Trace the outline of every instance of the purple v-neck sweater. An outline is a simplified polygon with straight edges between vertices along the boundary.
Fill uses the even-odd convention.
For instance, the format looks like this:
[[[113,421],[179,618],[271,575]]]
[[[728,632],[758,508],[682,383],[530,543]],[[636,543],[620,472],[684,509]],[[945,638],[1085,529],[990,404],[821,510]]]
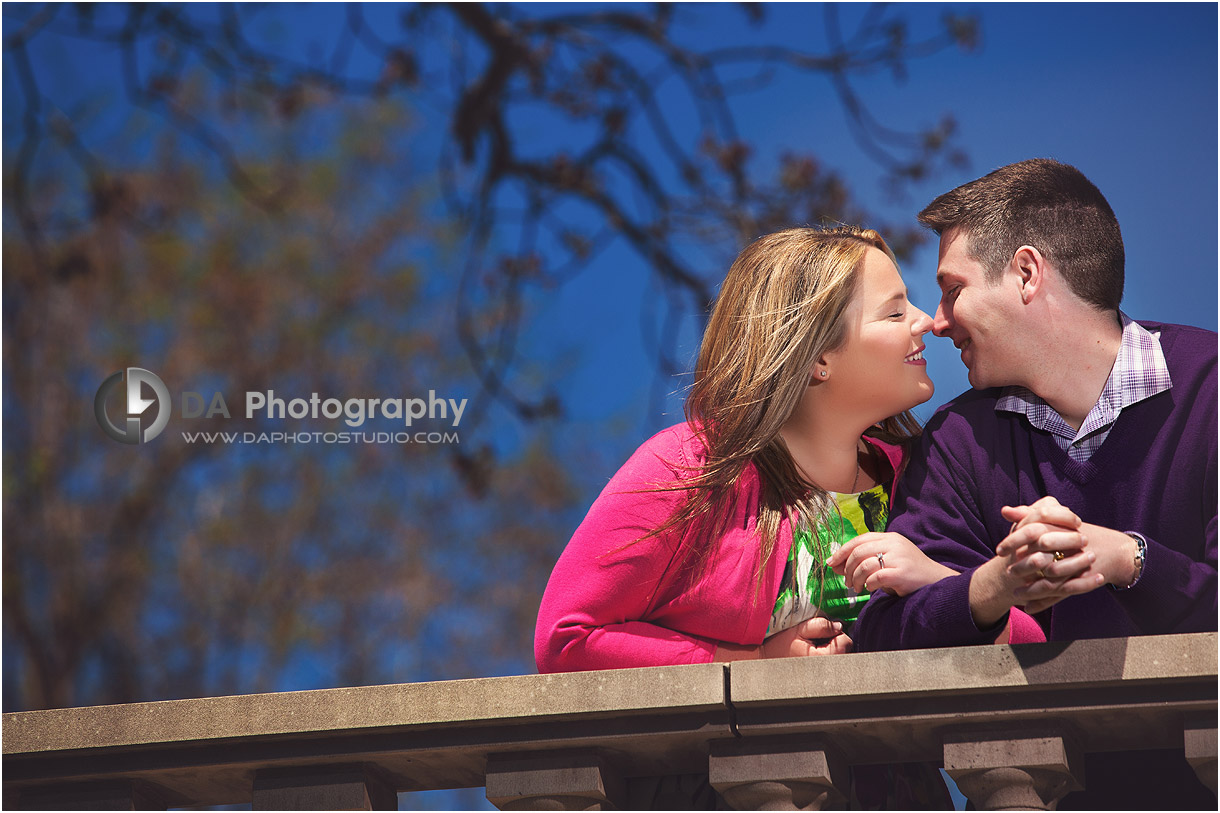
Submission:
[[[1159,333],[1173,388],[1124,409],[1103,445],[1084,463],[1071,460],[1048,433],[1033,429],[1023,415],[994,411],[1000,389],[967,392],[940,409],[932,418],[897,490],[889,530],[907,536],[932,558],[962,572],[962,576],[946,578],[902,598],[875,593],[854,628],[857,651],[990,643],[995,629],[979,630],[971,617],[968,600],[969,578],[990,557],[1011,526],[999,513],[1002,505],[1028,505],[1044,495],[1052,495],[1086,521],[1122,531],[1139,531],[1149,541],[1142,579],[1130,590],[1099,589],[1065,599],[1037,616],[1050,641],[1213,630],[1217,629],[1217,334],[1181,325],[1141,322],[1148,330]]]

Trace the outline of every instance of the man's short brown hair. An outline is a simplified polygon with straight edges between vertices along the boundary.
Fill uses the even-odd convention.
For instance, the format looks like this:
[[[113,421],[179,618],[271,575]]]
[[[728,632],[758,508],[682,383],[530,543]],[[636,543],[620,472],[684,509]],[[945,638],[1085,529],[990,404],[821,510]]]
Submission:
[[[1026,244],[1037,249],[1055,266],[1076,296],[1102,310],[1118,310],[1123,295],[1125,255],[1119,225],[1111,207],[1096,186],[1074,167],[1048,159],[1032,159],[1005,166],[937,197],[918,214],[918,221],[942,235],[957,228],[967,236],[969,253],[987,268],[989,281],[996,282],[1018,248]]]

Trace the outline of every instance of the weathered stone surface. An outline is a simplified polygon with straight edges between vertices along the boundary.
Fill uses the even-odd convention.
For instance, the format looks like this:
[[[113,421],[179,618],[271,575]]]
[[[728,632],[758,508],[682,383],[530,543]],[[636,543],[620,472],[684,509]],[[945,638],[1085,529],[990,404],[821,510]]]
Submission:
[[[4,714],[3,737],[5,799],[34,796],[71,785],[124,782],[157,788],[173,806],[251,802],[255,780],[273,770],[320,771],[342,763],[371,765],[395,792],[484,785],[489,756],[541,751],[596,751],[632,791],[657,777],[707,772],[712,741],[816,736],[834,745],[848,765],[938,759],[945,730],[964,725],[995,731],[1051,723],[1067,725],[1084,752],[1183,747],[1205,783],[1215,773],[1216,633],[1017,646],[998,646],[669,667],[243,696]],[[576,793],[563,806],[588,798]],[[1212,721],[1201,734],[1196,720]]]
[[[819,810],[843,805],[850,790],[850,775],[848,766],[833,746],[810,738],[772,738],[712,742],[709,760],[709,778],[712,785],[735,810]]]
[[[607,810],[620,808],[626,796],[625,785],[614,769],[600,756],[592,753],[576,751],[525,755],[493,755],[489,757],[486,775],[486,793],[488,800],[502,810]]]
[[[983,646],[946,649],[857,654],[844,658],[814,658],[734,663],[730,671],[729,697],[737,730],[746,738],[803,732],[817,733],[833,739],[850,763],[872,762],[871,754],[883,751],[896,761],[915,761],[941,749],[940,731],[949,726],[972,724],[1005,728],[1069,716],[1082,732],[1081,748],[1091,751],[1181,747],[1177,726],[1157,722],[1163,711],[1147,701],[1173,703],[1181,712],[1215,710],[1217,634],[1205,633],[1015,646]],[[871,724],[885,718],[886,726]]]
[[[375,763],[400,791],[483,785],[486,755],[497,752],[602,746],[615,749],[627,770],[681,773],[706,769],[706,752],[699,749],[708,739],[731,735],[724,700],[725,665],[709,664],[553,675],[541,675],[216,698],[7,714],[4,729],[5,787],[31,786],[68,778],[91,780],[130,777],[159,783],[198,803],[221,804],[249,801],[254,774],[269,769],[322,766],[343,762]]]
[[[946,770],[972,770],[996,767],[1016,767],[1039,768],[1064,772],[1069,772],[1080,767],[1080,752],[1061,734],[1024,732],[956,732],[946,735],[944,763]]]
[[[1064,794],[1084,788],[1083,759],[1070,738],[1054,730],[1042,731],[980,731],[954,732],[947,735],[944,747],[944,769],[979,810],[1025,809],[1053,810]]]
[[[849,658],[814,658],[734,662],[730,671],[730,695],[734,704],[761,703],[809,698],[846,699],[868,696],[937,692],[964,692],[1001,687],[1024,687],[1067,682],[1106,682],[1216,675],[1217,633],[1193,634],[1074,641],[1070,643],[1005,646],[996,645],[854,654]]]
[[[1214,714],[1208,719],[1194,719],[1187,723],[1184,732],[1184,752],[1187,760],[1202,783],[1210,789],[1213,793],[1217,793],[1217,733],[1216,718]]]
[[[1150,679],[1161,680],[1174,677],[1191,677],[1201,675],[1215,675],[1217,660],[1217,632],[1178,635],[1144,636],[1108,640],[1125,642],[1126,655],[1123,666],[1122,679],[1127,680]]]
[[[722,795],[729,807],[736,810],[785,811],[791,810],[810,811],[842,808],[841,803],[831,801],[833,789],[817,784],[795,781],[769,781],[738,784],[725,789]]]
[[[263,770],[254,776],[252,792],[252,810],[397,810],[397,794],[391,784],[373,768],[357,765],[344,766],[329,766],[309,769]]]
[[[270,735],[306,731],[326,731],[547,718],[604,713],[617,714],[655,710],[723,708],[723,666],[716,664],[509,677],[193,699],[4,714],[3,750],[6,754]]]

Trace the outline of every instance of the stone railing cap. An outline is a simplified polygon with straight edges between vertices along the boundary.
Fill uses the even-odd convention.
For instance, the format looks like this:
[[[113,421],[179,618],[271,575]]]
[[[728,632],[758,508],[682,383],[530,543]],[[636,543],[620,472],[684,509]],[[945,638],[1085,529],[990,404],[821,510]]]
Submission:
[[[314,732],[454,724],[504,724],[507,720],[556,719],[605,713],[618,716],[659,711],[684,712],[724,708],[724,667],[721,663],[546,675],[531,675],[190,699],[12,713],[4,714],[3,753],[8,754]]]

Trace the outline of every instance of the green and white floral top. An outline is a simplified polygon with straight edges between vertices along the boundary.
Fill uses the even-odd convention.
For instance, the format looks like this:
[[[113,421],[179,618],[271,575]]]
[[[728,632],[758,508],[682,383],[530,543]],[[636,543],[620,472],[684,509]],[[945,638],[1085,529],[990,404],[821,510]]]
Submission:
[[[768,637],[821,613],[843,623],[845,631],[849,630],[869,596],[867,592],[857,594],[847,586],[843,578],[825,565],[825,561],[845,543],[862,533],[885,530],[889,516],[890,488],[887,482],[863,492],[852,494],[831,493],[839,508],[839,517],[832,516],[818,526],[815,534],[804,519],[795,525],[793,543],[767,632]]]

